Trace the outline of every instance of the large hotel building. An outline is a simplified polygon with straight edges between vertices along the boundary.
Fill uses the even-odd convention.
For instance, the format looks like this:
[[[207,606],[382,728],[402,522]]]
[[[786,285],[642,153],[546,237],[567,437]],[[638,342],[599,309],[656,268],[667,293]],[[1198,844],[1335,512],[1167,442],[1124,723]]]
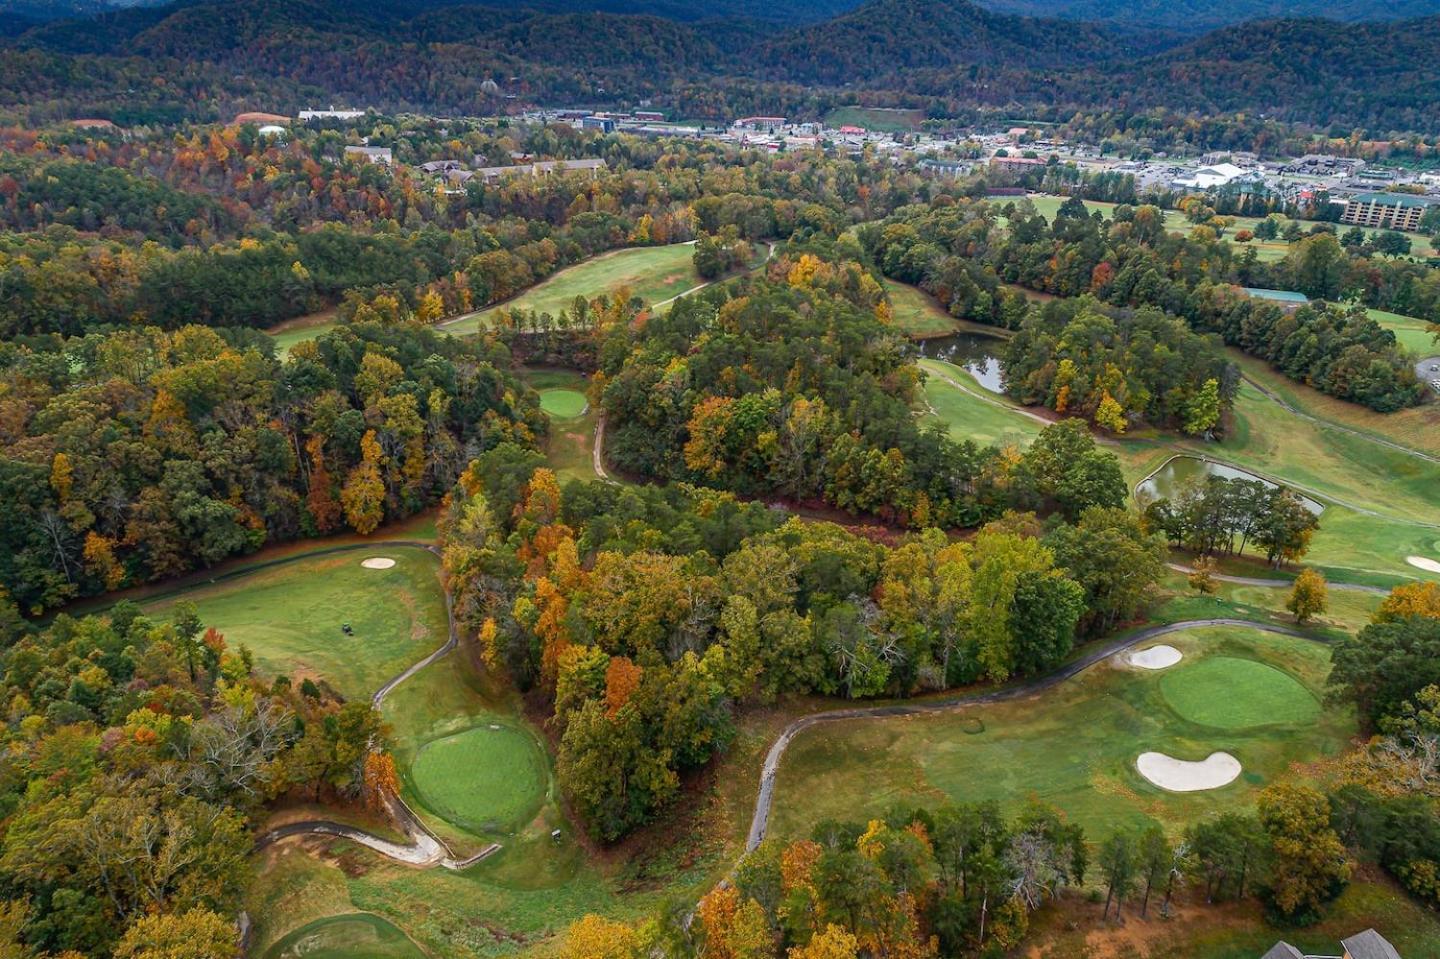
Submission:
[[[1370,228],[1386,228],[1404,231],[1416,231],[1424,214],[1429,207],[1440,203],[1440,199],[1430,197],[1397,193],[1365,193],[1348,198],[1340,222]]]

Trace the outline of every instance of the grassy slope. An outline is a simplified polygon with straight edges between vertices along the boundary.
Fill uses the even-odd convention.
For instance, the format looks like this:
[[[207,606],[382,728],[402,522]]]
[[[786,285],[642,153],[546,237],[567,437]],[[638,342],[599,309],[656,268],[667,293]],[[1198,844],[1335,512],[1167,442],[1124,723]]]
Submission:
[[[1288,771],[1291,763],[1339,753],[1355,730],[1354,716],[1343,710],[1328,710],[1315,721],[1282,722],[1225,730],[1187,722],[1169,706],[1161,687],[1163,673],[1103,663],[1045,694],[1043,699],[992,705],[950,714],[828,725],[822,733],[798,737],[784,760],[778,779],[774,835],[798,838],[824,817],[852,819],[882,812],[893,804],[994,799],[1013,812],[1031,794],[1057,804],[1098,839],[1120,824],[1160,823],[1173,832],[1207,814],[1250,805],[1259,789]],[[1327,649],[1312,642],[1233,628],[1192,630],[1165,638],[1193,663],[1210,654],[1250,659],[1278,668],[1318,697],[1329,667]],[[1147,783],[1133,767],[1138,753],[1155,749],[1181,758],[1200,759],[1219,748],[1235,754],[1246,768],[1240,779],[1221,790],[1171,795]],[[975,735],[965,730],[975,716],[984,722],[984,731]]]
[[[550,433],[545,452],[549,464],[563,484],[567,480],[590,480],[595,478],[593,467],[592,452],[597,413],[591,408],[579,416],[568,418],[552,417]],[[568,370],[550,369],[524,369],[519,374],[536,390],[562,389],[585,393],[589,386],[588,380],[580,373]]]
[[[693,245],[681,243],[663,246],[630,248],[601,255],[562,270],[501,306],[482,313],[477,319],[446,328],[455,333],[473,332],[492,318],[502,309],[534,310],[555,315],[571,306],[577,295],[590,299],[626,288],[634,295],[652,304],[667,300],[703,283],[692,265]]]
[[[395,559],[396,566],[387,570],[364,569],[359,564],[368,554],[361,550],[301,560],[212,585],[200,585],[182,595],[196,604],[203,622],[222,631],[231,647],[248,646],[262,675],[320,676],[347,698],[367,696],[388,679],[444,642],[446,631],[445,609],[436,579],[438,560],[420,549],[385,547],[375,553]],[[164,615],[176,596],[146,604],[146,610]],[[343,635],[340,624],[350,622],[355,635]]]

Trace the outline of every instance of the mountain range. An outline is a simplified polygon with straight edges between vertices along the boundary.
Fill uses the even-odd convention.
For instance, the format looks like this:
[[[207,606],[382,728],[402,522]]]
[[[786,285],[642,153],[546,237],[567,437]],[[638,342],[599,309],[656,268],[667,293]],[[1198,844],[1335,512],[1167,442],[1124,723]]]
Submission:
[[[31,25],[0,45],[0,114],[32,121],[90,114],[134,122],[222,116],[235,109],[288,111],[308,103],[345,101],[391,109],[473,112],[493,110],[493,81],[521,101],[603,105],[655,100],[687,118],[718,119],[740,112],[812,113],[857,99],[932,109],[940,116],[977,108],[1063,118],[1076,109],[1132,111],[1165,108],[1202,113],[1241,113],[1325,126],[1428,131],[1440,126],[1439,16],[1349,23],[1311,17],[1249,21],[1204,32],[1138,23],[1145,0],[1110,18],[1084,22],[1003,12],[962,0],[872,0],[847,11],[848,0],[748,0],[717,0],[702,7],[677,0],[536,0],[545,10],[438,0],[184,0],[171,6],[115,9],[79,18]],[[1072,0],[988,0],[1066,13]],[[1220,0],[1222,9],[1240,9],[1259,0]],[[1341,1],[1341,11],[1361,12],[1360,0]],[[1440,0],[1397,0],[1396,9]]]

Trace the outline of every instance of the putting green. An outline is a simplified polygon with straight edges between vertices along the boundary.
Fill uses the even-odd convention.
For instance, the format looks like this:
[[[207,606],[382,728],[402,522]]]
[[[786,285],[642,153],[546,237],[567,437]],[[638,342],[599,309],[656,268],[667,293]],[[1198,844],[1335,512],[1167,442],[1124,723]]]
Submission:
[[[541,408],[548,415],[561,418],[574,418],[583,414],[587,406],[587,401],[584,395],[578,391],[561,388],[552,388],[539,391]]]
[[[409,774],[422,803],[437,815],[458,826],[474,831],[505,831],[525,825],[535,814],[544,798],[546,786],[545,766],[535,741],[522,730],[503,724],[486,724],[427,743],[419,750]]]
[[[286,936],[266,953],[266,959],[377,959],[425,959],[425,955],[400,929],[378,916],[366,912],[348,915],[327,917],[308,924]]]
[[[1223,729],[1239,729],[1270,724],[1297,724],[1312,721],[1319,713],[1319,703],[1305,687],[1281,670],[1253,660],[1224,656],[1212,656],[1165,674],[1160,680],[1161,690],[1168,705],[1182,718],[1200,725]]]

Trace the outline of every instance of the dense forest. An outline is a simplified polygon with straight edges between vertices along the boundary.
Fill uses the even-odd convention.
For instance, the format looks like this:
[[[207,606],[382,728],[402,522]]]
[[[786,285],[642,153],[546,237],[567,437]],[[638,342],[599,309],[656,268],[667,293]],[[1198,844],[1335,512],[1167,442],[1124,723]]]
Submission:
[[[1114,24],[1086,24],[993,12],[963,0],[921,4],[904,0],[876,0],[822,22],[783,27],[744,17],[695,25],[654,15],[560,9],[552,12],[474,7],[358,9],[340,0],[220,0],[214,3],[128,10],[32,28],[0,49],[0,114],[30,122],[99,115],[125,125],[225,117],[250,108],[289,113],[306,104],[341,99],[382,108],[481,114],[506,111],[516,100],[627,104],[659,98],[675,115],[717,121],[752,113],[816,116],[865,90],[868,99],[958,116],[972,110],[1025,111],[1039,119],[1067,120],[1077,109],[1138,110],[1161,107],[1189,112],[1261,113],[1286,121],[1398,131],[1429,130],[1436,125],[1434,50],[1440,17],[1343,26],[1320,20],[1277,20],[1226,28],[1188,43],[1182,34]]]
[[[413,514],[445,493],[473,455],[503,442],[532,443],[548,429],[532,393],[514,380],[507,351],[493,343],[444,337],[426,328],[359,321],[295,348],[283,362],[275,358],[273,342],[259,333],[188,326],[169,332],[150,327],[64,338],[53,335],[9,342],[0,347],[0,403],[5,409],[0,477],[8,517],[0,536],[0,585],[5,601],[35,614],[73,598],[167,578],[273,543],[347,527],[366,534],[383,522]]]
[[[1284,260],[1265,265],[1249,250],[1240,254],[1222,236],[1228,221],[1203,205],[1189,207],[1196,227],[1188,234],[1167,230],[1158,207],[1121,204],[1108,221],[1071,196],[1048,223],[1027,200],[1003,205],[946,198],[927,207],[902,210],[884,223],[862,227],[860,238],[887,274],[919,285],[936,296],[957,317],[1018,330],[1007,357],[1007,390],[1017,398],[1064,411],[1072,406],[1094,419],[1102,404],[1108,406],[1107,427],[1123,431],[1124,416],[1136,415],[1199,435],[1213,429],[1236,384],[1235,373],[1218,360],[1206,334],[1277,365],[1286,375],[1331,394],[1384,412],[1419,403],[1424,395],[1407,353],[1361,306],[1334,305],[1347,298],[1440,321],[1440,272],[1422,265],[1388,259],[1362,247],[1346,248],[1327,223],[1295,241]],[[1005,283],[1070,299],[1087,295],[1122,310],[1106,312],[1071,301],[1033,311]],[[1245,295],[1238,286],[1301,290],[1316,301],[1294,310]],[[1143,358],[1129,347],[1139,329]],[[1063,334],[1068,349],[1055,352],[1056,336]]]

